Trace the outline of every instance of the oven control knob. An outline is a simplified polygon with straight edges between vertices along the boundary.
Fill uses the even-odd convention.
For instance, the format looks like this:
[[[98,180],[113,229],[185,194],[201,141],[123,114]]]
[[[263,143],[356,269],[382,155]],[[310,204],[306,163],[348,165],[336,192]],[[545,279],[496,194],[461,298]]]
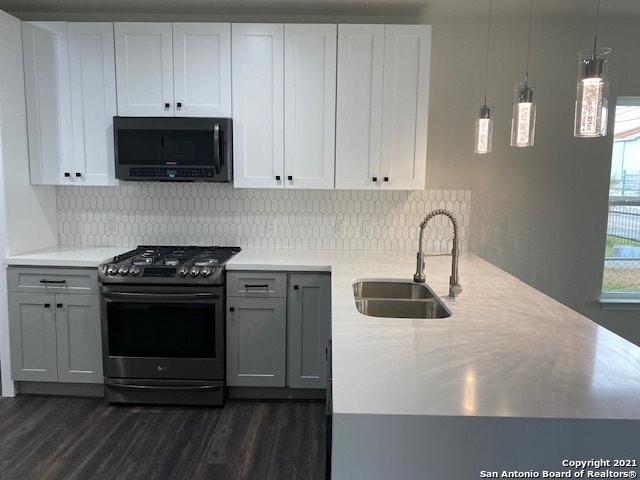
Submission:
[[[208,277],[210,274],[211,276],[212,271],[211,267],[206,267],[206,266],[201,268],[201,272],[200,272],[203,277]]]
[[[110,264],[107,269],[107,273],[110,275],[117,275],[118,271],[118,269],[117,265],[113,264]]]
[[[185,266],[181,266],[178,270],[178,274],[182,277],[184,277],[188,275],[189,271],[189,267]]]
[[[119,268],[118,272],[120,275],[125,276],[129,273],[129,266],[127,265],[123,265]]]
[[[140,273],[141,269],[140,270],[139,266],[134,265],[129,268],[129,274],[135,276],[136,276]]]
[[[193,277],[197,277],[200,272],[200,268],[195,266],[193,268],[192,266],[189,272],[189,274]]]

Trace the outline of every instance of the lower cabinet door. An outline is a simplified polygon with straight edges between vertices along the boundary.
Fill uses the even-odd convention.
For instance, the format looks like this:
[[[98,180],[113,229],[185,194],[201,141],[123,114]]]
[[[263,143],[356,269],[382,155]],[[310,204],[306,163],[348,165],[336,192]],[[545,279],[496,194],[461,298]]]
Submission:
[[[58,382],[83,383],[103,383],[103,377],[100,320],[99,299],[97,295],[56,294],[56,315],[58,376]]]
[[[288,387],[293,388],[325,389],[327,385],[327,368],[326,349],[328,340],[330,336],[331,314],[331,280],[329,275],[301,274],[290,274],[289,280],[288,303],[287,307],[288,319],[287,333],[288,343]]]
[[[12,380],[20,381],[36,381],[53,382],[57,381],[56,328],[54,295],[50,294],[30,293],[8,293]]]
[[[286,385],[286,298],[244,298],[228,297],[227,302],[227,385],[232,386],[282,387]]]

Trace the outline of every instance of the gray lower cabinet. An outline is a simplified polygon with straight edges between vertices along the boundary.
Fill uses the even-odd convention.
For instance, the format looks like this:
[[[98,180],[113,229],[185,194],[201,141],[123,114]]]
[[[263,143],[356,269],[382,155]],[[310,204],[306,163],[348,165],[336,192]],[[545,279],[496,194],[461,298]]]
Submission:
[[[8,269],[10,343],[13,381],[81,383],[103,383],[99,302],[97,292],[97,280],[92,269],[41,269],[22,267]]]
[[[234,386],[283,387],[286,383],[286,298],[236,298],[230,297],[227,303],[228,310],[227,325],[227,385]]]
[[[327,343],[330,336],[331,302],[331,283],[330,276],[325,274],[318,275],[310,274],[289,274],[287,321],[288,386],[292,388],[312,388],[316,389],[327,388],[327,366],[326,353]]]
[[[232,387],[282,387],[316,389],[326,388],[326,367],[325,350],[330,333],[330,276],[326,274],[251,272],[229,272],[227,278],[227,384]]]

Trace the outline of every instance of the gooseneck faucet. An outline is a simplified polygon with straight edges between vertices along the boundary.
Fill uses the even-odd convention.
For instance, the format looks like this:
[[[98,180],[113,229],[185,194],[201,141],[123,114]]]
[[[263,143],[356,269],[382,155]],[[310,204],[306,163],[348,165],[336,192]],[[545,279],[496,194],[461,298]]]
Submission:
[[[456,219],[452,213],[445,209],[436,209],[426,215],[420,225],[419,240],[419,246],[417,256],[417,263],[416,272],[414,276],[414,282],[419,283],[425,283],[425,277],[424,270],[425,266],[423,248],[423,243],[424,231],[428,221],[436,216],[441,215],[447,216],[450,219],[453,226],[453,246],[451,254],[452,258],[452,262],[451,275],[449,281],[449,297],[455,297],[462,292],[462,287],[459,283],[458,270],[458,258],[459,254],[458,237],[458,224]]]

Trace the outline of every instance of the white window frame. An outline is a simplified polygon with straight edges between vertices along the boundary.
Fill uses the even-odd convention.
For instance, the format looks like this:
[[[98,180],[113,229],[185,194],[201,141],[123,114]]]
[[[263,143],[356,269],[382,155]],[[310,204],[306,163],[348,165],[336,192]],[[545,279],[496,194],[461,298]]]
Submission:
[[[600,302],[604,310],[640,310],[640,291],[636,292],[606,292],[603,290],[604,286],[604,274],[603,277],[603,283],[601,289],[601,295]],[[640,107],[640,96],[628,97],[630,96],[622,96],[617,98],[615,108],[622,106],[636,106]],[[611,198],[609,195],[608,203],[610,206]],[[640,197],[638,200],[638,206],[640,206]],[[607,262],[607,256],[603,261]],[[612,156],[614,154],[612,146]],[[612,160],[612,170],[614,166]]]

